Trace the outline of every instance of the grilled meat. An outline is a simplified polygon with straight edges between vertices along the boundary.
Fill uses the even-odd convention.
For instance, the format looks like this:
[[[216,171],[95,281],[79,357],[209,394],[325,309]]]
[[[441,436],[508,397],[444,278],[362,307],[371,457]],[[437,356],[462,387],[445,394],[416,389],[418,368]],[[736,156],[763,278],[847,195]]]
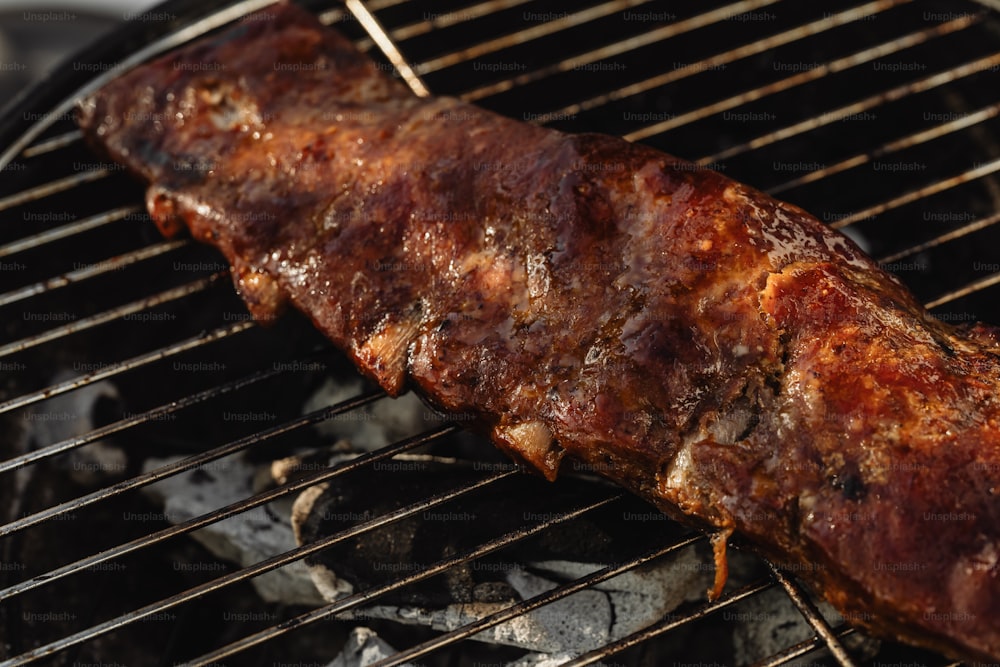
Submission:
[[[411,387],[441,410],[475,415],[504,451],[552,480],[566,455],[583,461],[681,520],[737,532],[808,581],[851,620],[882,634],[969,658],[1000,658],[1000,503],[1000,347],[996,330],[984,325],[955,330],[930,317],[905,289],[846,239],[798,208],[656,150],[599,134],[569,135],[504,118],[449,98],[417,99],[339,36],[293,5],[278,5],[259,12],[232,29],[126,73],[80,103],[79,121],[92,144],[148,182],[148,210],[168,236],[187,226],[194,237],[218,247],[232,263],[235,285],[257,319],[268,319],[290,302],[392,395]]]

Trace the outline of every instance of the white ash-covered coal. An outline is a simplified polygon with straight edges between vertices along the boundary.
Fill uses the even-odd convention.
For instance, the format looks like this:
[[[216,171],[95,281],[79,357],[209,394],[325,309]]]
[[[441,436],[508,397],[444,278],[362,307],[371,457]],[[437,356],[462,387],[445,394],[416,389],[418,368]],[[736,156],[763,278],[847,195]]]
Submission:
[[[334,664],[363,665],[394,649],[368,625],[386,622],[446,632],[641,552],[671,530],[679,536],[685,531],[639,499],[627,499],[573,521],[551,526],[539,536],[474,560],[465,560],[440,575],[386,593],[367,606],[340,614],[342,621],[358,623]],[[254,589],[268,603],[316,607],[357,591],[383,586],[518,528],[546,521],[581,502],[614,493],[613,487],[569,463],[562,480],[554,486],[526,474],[517,476],[337,544],[307,558],[252,579]],[[195,539],[221,560],[246,566],[469,483],[508,466],[504,459],[481,441],[460,436],[451,456],[406,453],[353,471],[192,533]],[[703,600],[715,573],[707,542],[660,559],[479,633],[474,640],[528,650],[509,665],[554,665],[631,633]],[[315,431],[330,446],[317,448],[315,439],[295,453],[273,458],[238,454],[164,480],[145,489],[145,495],[161,505],[168,520],[177,523],[244,499],[263,489],[296,481],[440,424],[441,418],[412,395],[395,400],[385,399],[322,423]],[[812,637],[812,631],[788,599],[776,594],[764,607],[741,607],[717,624],[724,644],[737,648],[743,665]],[[359,395],[364,389],[360,380],[345,383],[328,380],[304,403],[304,413]],[[759,561],[731,549],[730,590],[761,574]],[[173,457],[146,460],[145,469],[156,469]]]
[[[516,477],[505,496],[518,495],[525,499],[519,504],[484,502],[480,497],[464,507],[448,506],[428,511],[328,549],[319,555],[254,578],[255,590],[268,602],[315,606],[369,586],[380,585],[540,518],[535,501],[543,481]],[[288,502],[273,503],[196,531],[192,536],[221,559],[246,566],[470,480],[478,474],[471,465],[421,455],[401,456],[376,471],[357,471],[343,480],[307,488],[290,507]],[[604,562],[614,562],[613,536],[601,533],[593,522],[553,527],[539,542],[505,551],[502,556],[463,563],[440,577],[404,589],[355,614],[360,618],[390,620],[447,630],[486,616],[513,602],[544,592],[561,583],[603,567],[603,563],[575,560],[579,554],[604,555]],[[593,648],[651,623],[692,597],[703,595],[712,574],[701,563],[705,555],[686,551],[668,565],[630,572],[602,584],[594,590],[583,591],[482,634],[479,639],[550,653]],[[292,458],[269,466],[252,466],[239,455],[219,460],[209,468],[176,475],[149,488],[147,494],[163,504],[164,515],[175,524],[247,497],[265,472],[280,473],[276,482],[288,481],[288,471],[315,470],[315,459]],[[545,509],[553,515],[568,507],[581,489],[567,489]],[[392,494],[378,494],[378,476],[388,471],[392,470]],[[333,465],[353,457],[341,452],[332,456]],[[152,469],[168,461],[149,460]]]
[[[382,527],[253,580],[256,592],[269,602],[315,607],[353,592],[388,583],[531,522],[546,519],[572,507],[574,500],[609,491],[604,485],[587,479],[568,479],[554,486],[529,476],[515,476],[501,489],[491,488]],[[365,625],[388,621],[449,631],[635,554],[656,530],[679,531],[641,501],[629,499],[603,512],[547,529],[542,536],[476,560],[465,561],[443,574],[383,595],[374,604],[343,614],[340,618]],[[202,529],[193,536],[219,558],[245,566],[366,521],[483,476],[478,464],[428,455],[407,454],[308,488],[295,496]],[[706,544],[641,567],[480,633],[474,640],[526,649],[518,665],[557,664],[649,625],[687,605],[702,602],[715,572]],[[196,470],[152,486],[170,521],[182,521],[241,499],[268,484],[281,484],[357,457],[344,440],[329,450],[252,465],[239,455],[221,460],[210,470]],[[725,642],[738,647],[744,665],[811,637],[813,633],[787,598],[775,594],[760,606],[738,608],[720,622]],[[392,651],[390,645],[370,631],[358,629],[334,664],[368,664],[360,659]],[[755,573],[752,559],[731,550],[733,587],[750,580]]]
[[[172,523],[180,523],[249,497],[253,493],[257,467],[245,461],[241,454],[218,460],[200,468],[168,478],[146,489],[147,496],[162,504],[164,516]],[[279,503],[273,504],[252,509],[194,532],[191,536],[218,558],[245,567],[296,547],[288,518],[288,509]],[[251,583],[264,601],[304,605],[318,605],[325,601],[308,579],[308,572],[301,561],[296,562],[254,578]],[[146,464],[149,469],[156,469],[177,459],[149,459]]]
[[[582,493],[605,493],[604,488],[584,489],[590,482],[570,481],[546,492],[545,483],[527,476],[506,481],[502,489],[489,489],[504,499],[500,504],[483,495],[465,497],[367,533],[348,545],[333,547],[306,559],[313,581],[329,600],[339,597],[336,585],[346,579],[358,590],[384,585],[450,556],[463,553],[491,539],[569,509]],[[376,605],[360,612],[361,618],[380,618],[450,630],[488,615],[512,603],[533,596],[622,558],[615,547],[622,537],[602,529],[586,518],[548,528],[543,538],[512,546],[497,554],[461,563],[442,575],[384,595]],[[661,618],[686,600],[689,594],[703,595],[712,574],[700,567],[697,554],[683,551],[673,562],[623,575],[596,588],[580,592],[480,634],[477,639],[551,653],[578,651],[599,646]],[[299,543],[307,543],[481,477],[469,464],[418,456],[399,457],[378,470],[360,472],[341,483],[333,482],[312,488],[300,495],[291,515]],[[394,492],[380,496],[371,490],[388,485]],[[547,498],[544,512],[539,510],[538,498]],[[601,562],[579,561],[582,553]]]

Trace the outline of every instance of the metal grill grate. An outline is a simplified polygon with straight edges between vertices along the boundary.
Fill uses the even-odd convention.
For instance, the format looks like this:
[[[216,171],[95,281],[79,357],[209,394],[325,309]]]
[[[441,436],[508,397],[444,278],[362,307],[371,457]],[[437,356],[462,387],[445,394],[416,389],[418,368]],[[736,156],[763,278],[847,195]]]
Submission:
[[[432,424],[383,448],[255,493],[176,525],[131,526],[108,543],[102,533],[109,512],[145,502],[137,492],[188,470],[208,470],[235,452],[277,458],[298,440],[327,445],[310,427],[348,417],[386,398],[375,390],[302,415],[294,397],[330,373],[351,376],[342,359],[295,316],[266,330],[247,319],[214,252],[189,242],[160,240],[140,207],[141,193],[122,173],[90,156],[67,114],[75,98],[132,65],[269,4],[252,0],[199,16],[184,15],[147,45],[150,25],[123,42],[125,51],[95,55],[84,75],[68,76],[51,92],[28,99],[5,119],[0,237],[3,394],[0,409],[9,433],[51,419],[50,402],[113,381],[127,410],[81,431],[51,428],[21,451],[7,442],[0,471],[11,511],[0,531],[5,568],[0,611],[10,649],[3,665],[66,664],[85,655],[115,659],[115,641],[129,632],[163,641],[165,654],[193,665],[260,664],[285,635],[323,634],[323,621],[346,619],[380,598],[593,515],[599,528],[634,501],[587,477],[568,480],[567,503],[554,502],[551,512],[314,610],[288,608],[250,632],[242,626],[201,643],[179,641],[175,613],[262,575],[400,521],[461,501],[496,507],[513,493],[534,493],[535,506],[546,506],[551,491],[492,461],[481,475],[254,564],[174,589],[150,584],[163,573],[135,572],[124,609],[93,604],[108,582],[92,575],[171,545],[176,539],[335,479],[341,480],[418,450],[445,457],[462,451],[457,426]],[[792,0],[543,2],[524,0],[455,1],[432,13],[414,2],[348,0],[345,8],[314,7],[318,14],[388,64],[419,94],[453,94],[515,117],[573,131],[606,131],[661,147],[791,200],[858,239],[943,319],[998,321],[1000,186],[998,17],[976,3],[899,1],[797,3]],[[717,602],[690,604],[649,627],[606,643],[565,663],[578,666],[608,660],[706,659],[716,655],[663,642],[681,628],[697,627],[769,589],[783,590],[813,634],[758,664],[861,664],[840,642],[856,632],[839,619],[825,618],[796,580],[769,566],[760,578],[732,585]],[[604,567],[458,628],[416,636],[408,647],[378,665],[437,664],[479,632],[674,554],[704,546],[705,536],[670,527],[629,545]],[[176,432],[199,434],[182,458],[147,471],[126,466],[113,482],[27,493],[51,485],[67,455],[115,438],[130,450],[176,451]],[[274,405],[273,396],[283,397],[266,427],[218,421],[218,412],[233,404]],[[58,593],[68,615],[47,627],[52,611],[30,611],[35,595],[72,584],[90,592],[89,598]],[[27,562],[28,542],[58,538],[67,534],[43,563]],[[878,656],[914,655],[885,645]],[[925,664],[946,664],[938,657],[918,654]],[[164,615],[176,622],[147,628]]]

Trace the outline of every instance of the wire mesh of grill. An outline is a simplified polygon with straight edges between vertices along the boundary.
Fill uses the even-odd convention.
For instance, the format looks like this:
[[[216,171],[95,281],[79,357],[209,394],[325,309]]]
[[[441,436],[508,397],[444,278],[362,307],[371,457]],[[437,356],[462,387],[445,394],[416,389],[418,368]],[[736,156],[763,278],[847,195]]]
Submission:
[[[140,493],[189,470],[225,476],[227,456],[240,453],[264,462],[299,447],[331,445],[314,425],[369,417],[368,407],[390,400],[363,384],[353,397],[303,413],[305,394],[329,375],[352,376],[344,360],[295,315],[266,329],[252,322],[233,293],[218,254],[185,240],[162,241],[143,212],[140,188],[84,147],[69,115],[74,99],[129,66],[268,5],[252,0],[213,10],[152,12],[130,51],[74,62],[81,74],[15,109],[18,131],[4,147],[0,237],[3,393],[0,408],[10,435],[0,466],[8,514],[2,527],[5,665],[109,662],[130,635],[168,661],[195,664],[267,664],[304,636],[333,634],[375,602],[524,545],[529,550],[562,527],[583,525],[583,545],[610,540],[641,504],[584,473],[547,487],[502,463],[483,442],[471,460],[458,427],[431,416],[423,428],[362,455],[257,490],[201,515],[174,522]],[[344,6],[312,6],[323,21],[344,31],[420,94],[451,94],[524,120],[572,131],[602,131],[649,143],[797,203],[848,234],[907,283],[935,315],[947,321],[998,320],[998,226],[998,43],[996,15],[974,3],[903,0],[797,3],[790,0],[744,0],[733,2],[458,0],[434,8],[393,0],[350,1]],[[192,578],[156,554],[206,528],[313,488],[375,471],[381,492],[392,494],[394,463],[427,459],[475,472],[416,500],[364,516],[325,536],[245,566],[229,566]],[[855,664],[899,655],[922,664],[949,664],[941,658],[890,645],[874,656],[851,653],[841,641],[857,634],[850,624],[821,610],[793,576],[751,556],[760,576],[733,582],[719,601],[689,603],[650,626],[587,649],[566,665],[727,661],[725,642],[714,638],[745,601],[778,589],[799,611],[808,635],[758,664]],[[257,601],[246,582],[398,523],[437,515],[488,516],[516,495],[537,509],[503,530],[480,525],[474,539],[323,606],[275,606]],[[459,627],[426,632],[379,665],[445,664],[478,633],[686,550],[697,550],[707,568],[706,536],[657,519],[654,530],[633,524],[642,539],[619,540],[611,557],[595,547],[593,571],[537,595],[499,605],[494,613]],[[67,456],[111,441],[130,451],[176,455],[151,469],[126,461],[97,484],[66,481]],[[111,385],[119,409],[105,420],[52,409],[52,400]],[[202,605],[233,589],[251,606],[196,640]],[[39,424],[25,448],[14,447],[19,432]],[[496,648],[494,665],[519,655]],[[682,632],[687,646],[670,642]]]

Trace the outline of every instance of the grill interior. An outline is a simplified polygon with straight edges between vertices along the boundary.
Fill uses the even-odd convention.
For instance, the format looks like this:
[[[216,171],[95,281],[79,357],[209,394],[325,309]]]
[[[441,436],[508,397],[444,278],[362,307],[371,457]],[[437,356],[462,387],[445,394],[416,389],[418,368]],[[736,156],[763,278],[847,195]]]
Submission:
[[[296,314],[264,328],[252,322],[231,287],[227,266],[214,251],[186,240],[163,241],[143,211],[141,187],[83,146],[68,111],[79,90],[117,72],[112,62],[142,59],[267,5],[256,0],[211,10],[170,2],[134,22],[115,45],[96,47],[8,111],[0,126],[5,160],[0,188],[0,417],[3,421],[0,548],[0,664],[152,664],[241,665],[329,663],[355,626],[365,625],[400,652],[378,665],[546,664],[527,649],[468,639],[543,606],[596,590],[615,577],[686,557],[689,571],[712,572],[707,536],[676,525],[578,467],[552,486],[515,471],[483,440],[419,407],[405,426],[384,425],[395,408]],[[308,5],[421,93],[451,94],[514,117],[574,132],[601,131],[642,141],[781,196],[855,238],[946,322],[1000,321],[1000,237],[998,21],[995,13],[974,2],[745,0],[738,2],[458,0],[427,4],[385,0]],[[849,623],[821,609],[794,578],[734,543],[737,570],[720,601],[689,600],[651,624],[559,658],[566,664],[951,664],[943,658],[887,642],[863,642]],[[341,495],[304,545],[236,565],[192,538],[223,522],[251,524],[324,481]],[[329,452],[347,431],[358,441],[332,465],[327,454],[304,455],[281,480],[264,480],[194,516],[177,517],[165,501],[181,476],[204,485],[300,452]],[[262,600],[251,580],[298,563],[353,562],[354,593],[336,601],[310,604]],[[802,636],[765,655],[739,656],[729,627],[775,620],[767,605],[793,605]],[[385,620],[372,605],[424,605],[493,602],[492,615],[448,630]],[[593,567],[531,596],[509,594],[495,575],[537,567],[536,561],[575,560]],[[331,376],[343,384],[339,394],[317,393]],[[396,551],[400,530],[412,538],[410,548]],[[391,435],[385,445],[359,424]]]

